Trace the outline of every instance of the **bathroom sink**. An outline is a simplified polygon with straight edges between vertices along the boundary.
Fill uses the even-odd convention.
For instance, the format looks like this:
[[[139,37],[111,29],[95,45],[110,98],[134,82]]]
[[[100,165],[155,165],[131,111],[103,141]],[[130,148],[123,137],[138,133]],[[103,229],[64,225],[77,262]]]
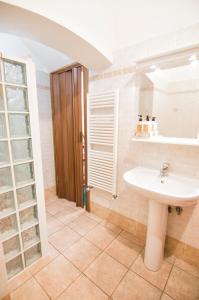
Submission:
[[[160,177],[160,171],[158,170],[150,169],[142,167],[138,167],[126,172],[123,177],[126,182],[144,196],[148,198],[151,198],[160,202],[168,205],[179,206],[188,206],[196,204],[196,201],[199,200],[199,181],[182,176],[175,175],[171,173],[168,177]]]
[[[160,176],[160,171],[142,167],[138,167],[126,172],[123,176],[124,180],[129,186],[149,200],[149,204],[147,228],[147,233],[145,249],[144,262],[147,268],[153,271],[159,270],[164,257],[164,249],[167,227],[168,209],[168,205],[173,206],[182,206],[184,207],[196,204],[197,200],[199,200],[199,181],[167,172],[168,168],[168,164],[165,164],[162,172],[167,176]],[[176,213],[174,209],[172,213]],[[182,216],[176,216],[179,218]]]

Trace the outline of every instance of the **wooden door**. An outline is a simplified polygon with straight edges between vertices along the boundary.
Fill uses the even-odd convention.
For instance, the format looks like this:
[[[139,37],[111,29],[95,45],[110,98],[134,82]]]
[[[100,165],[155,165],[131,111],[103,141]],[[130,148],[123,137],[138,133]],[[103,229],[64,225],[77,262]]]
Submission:
[[[84,81],[84,76],[87,80],[87,69],[78,64],[76,64],[57,71],[51,74],[52,109],[53,115],[54,142],[55,156],[56,180],[57,196],[63,198],[76,202],[77,206],[83,206],[83,171],[82,142],[82,133],[84,124],[82,124],[82,115],[84,112],[84,107],[82,107],[82,98],[87,92],[87,85]]]

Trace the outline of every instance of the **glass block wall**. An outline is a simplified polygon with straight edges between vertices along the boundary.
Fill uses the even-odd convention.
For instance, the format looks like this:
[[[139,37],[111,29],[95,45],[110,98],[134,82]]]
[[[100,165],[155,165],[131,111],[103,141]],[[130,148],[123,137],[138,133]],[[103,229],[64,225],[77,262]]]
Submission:
[[[38,219],[38,212],[36,192],[36,187],[34,171],[34,162],[32,152],[32,141],[30,124],[28,92],[26,70],[26,64],[6,59],[1,59],[0,64],[0,238],[2,242],[5,257],[8,279],[12,277],[39,258],[41,254],[40,227]]]

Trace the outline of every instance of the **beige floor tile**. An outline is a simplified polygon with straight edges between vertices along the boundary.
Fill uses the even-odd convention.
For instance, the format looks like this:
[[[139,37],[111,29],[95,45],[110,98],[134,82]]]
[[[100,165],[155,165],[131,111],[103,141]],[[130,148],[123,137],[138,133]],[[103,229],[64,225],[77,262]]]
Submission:
[[[49,296],[53,299],[57,298],[71,283],[71,282],[75,280],[80,273],[77,268],[76,268],[65,258],[61,255],[60,255],[38,273],[35,276],[37,280],[44,289]]]
[[[17,289],[13,292],[11,294],[11,300],[49,300],[49,298],[40,286],[36,281],[37,280],[33,279],[33,278],[27,281]]]
[[[172,298],[166,294],[164,292],[161,298],[161,300],[173,300],[173,298]]]
[[[104,220],[95,214],[91,212],[85,212],[85,214],[88,218],[89,217],[94,220],[98,222],[99,223],[100,223]]]
[[[127,239],[141,246],[144,246],[145,242],[146,241],[144,241],[141,239],[140,239],[136,236],[131,233],[126,231],[122,231],[120,234],[121,237],[122,235],[122,237]]]
[[[199,299],[199,278],[196,277],[174,266],[171,273],[167,284],[165,290],[165,292],[173,298],[177,300],[194,300]]]
[[[8,286],[9,292],[12,292],[13,291],[28,280],[32,278],[32,274],[30,273],[29,269],[27,269],[25,270],[18,275],[13,278],[10,281],[9,279]]]
[[[64,251],[62,253],[65,257],[69,259],[76,267],[82,271],[86,269],[86,268],[96,257],[101,251],[100,249],[95,246],[90,242],[87,240],[83,238],[82,238],[71,247],[68,250],[68,248]]]
[[[53,197],[49,197],[45,199],[45,201],[46,205],[55,201],[58,200],[57,196],[51,196]]]
[[[115,291],[112,296],[113,300],[135,300],[133,299],[140,300],[159,300],[161,295],[161,291],[157,288],[152,285],[139,276],[134,273],[130,271],[125,275],[125,276]]]
[[[91,263],[84,273],[98,286],[103,290],[106,294],[111,295],[114,290],[128,269],[126,268],[111,257],[107,254],[106,253],[102,253],[93,263]]]
[[[52,215],[54,215],[60,211],[64,210],[63,209],[63,206],[59,199],[57,199],[57,200],[46,204],[46,208],[47,212],[51,214]]]
[[[111,230],[117,234],[119,234],[122,230],[122,229],[114,224],[113,224],[110,222],[106,220],[104,220],[101,224],[106,227],[106,228]]]
[[[37,273],[57,257],[60,253],[50,244],[48,244],[48,251],[46,255],[42,257],[34,263],[29,267],[29,271],[34,275]]]
[[[52,217],[52,215],[46,211],[46,218],[49,219],[47,218]]]
[[[84,235],[98,224],[97,221],[94,220],[84,215],[83,215],[79,217],[72,222],[68,224],[68,226],[77,232],[82,235]]]
[[[139,255],[135,262],[133,264],[131,268],[131,269],[146,280],[162,290],[163,290],[165,286],[171,270],[172,266],[173,265],[166,261],[163,261],[163,262],[160,269],[156,272],[151,271],[145,267],[143,259],[143,255]]]
[[[64,228],[53,234],[49,237],[49,241],[54,247],[60,251],[61,251],[68,247],[72,246],[75,242],[79,240],[81,236],[77,233],[71,229],[67,227]]]
[[[85,300],[108,300],[108,296],[103,293],[100,289],[87,278],[83,275],[81,275],[81,276],[77,278],[73,284],[57,299],[60,300]]]
[[[119,237],[113,241],[108,247],[106,250],[106,252],[121,263],[128,267],[129,268],[133,262],[137,257],[141,251],[142,250],[142,246],[140,246],[134,243],[133,242],[121,237]]]
[[[58,250],[56,250],[54,246],[52,246],[49,242],[48,245],[47,254],[53,257],[54,258],[58,256],[60,254]]]
[[[71,206],[67,206],[69,207],[65,208],[61,211],[56,214],[55,215],[56,218],[63,223],[66,224],[66,225],[80,217],[80,216],[85,213],[84,212],[83,210],[77,210],[71,207]]]
[[[64,227],[65,227],[65,224],[61,223],[59,220],[52,216],[51,216],[47,218],[47,228],[48,236],[49,236],[54,233],[58,231]]]
[[[197,267],[186,262],[180,259],[176,259],[175,263],[175,267],[176,266],[181,269],[189,273],[190,274],[195,276],[199,278],[199,268],[197,268]]]
[[[85,237],[93,243],[98,247],[101,249],[105,249],[115,238],[117,235],[116,233],[109,229],[101,225],[98,225],[85,236]]]

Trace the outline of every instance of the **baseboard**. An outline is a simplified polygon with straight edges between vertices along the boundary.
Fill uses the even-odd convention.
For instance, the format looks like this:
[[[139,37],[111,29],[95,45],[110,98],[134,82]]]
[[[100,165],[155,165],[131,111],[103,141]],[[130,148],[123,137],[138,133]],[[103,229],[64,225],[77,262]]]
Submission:
[[[100,217],[107,220],[116,225],[120,227],[124,230],[133,234],[136,238],[138,240],[143,244],[145,244],[147,228],[146,225],[140,223],[136,221],[118,213],[110,209],[100,205],[92,201],[91,202],[91,211]],[[193,247],[172,237],[168,236],[167,235],[165,245],[165,252],[168,256],[172,255],[185,261],[199,268],[199,249]]]

